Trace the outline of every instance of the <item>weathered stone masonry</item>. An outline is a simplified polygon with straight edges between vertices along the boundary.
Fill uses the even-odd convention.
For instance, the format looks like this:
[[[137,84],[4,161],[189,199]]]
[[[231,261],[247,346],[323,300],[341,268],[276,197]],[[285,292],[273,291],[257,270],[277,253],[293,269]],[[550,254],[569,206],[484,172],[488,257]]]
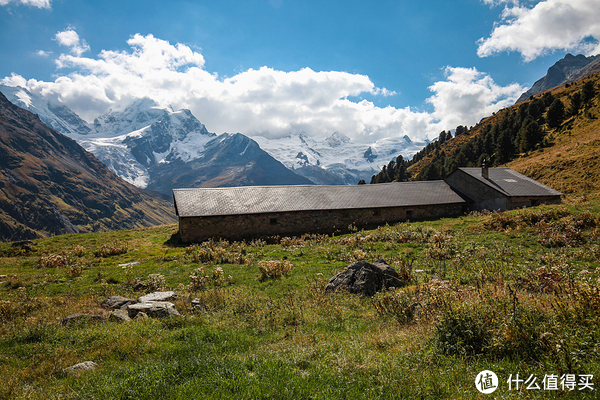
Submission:
[[[308,232],[325,234],[348,232],[350,226],[361,228],[374,227],[409,220],[434,219],[444,217],[456,217],[462,215],[466,209],[464,205],[455,204],[441,206],[437,205],[387,208],[336,210],[323,210],[233,215],[198,217],[186,217],[180,218],[180,234],[183,242],[199,242],[212,238],[227,238],[235,240],[273,236],[300,235]]]

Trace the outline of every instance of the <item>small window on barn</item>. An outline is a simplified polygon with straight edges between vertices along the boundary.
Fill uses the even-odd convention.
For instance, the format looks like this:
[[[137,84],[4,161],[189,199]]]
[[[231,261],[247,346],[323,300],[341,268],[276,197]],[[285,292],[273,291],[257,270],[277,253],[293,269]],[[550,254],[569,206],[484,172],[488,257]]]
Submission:
[[[277,218],[270,218],[270,225],[277,225],[278,221],[277,222]]]

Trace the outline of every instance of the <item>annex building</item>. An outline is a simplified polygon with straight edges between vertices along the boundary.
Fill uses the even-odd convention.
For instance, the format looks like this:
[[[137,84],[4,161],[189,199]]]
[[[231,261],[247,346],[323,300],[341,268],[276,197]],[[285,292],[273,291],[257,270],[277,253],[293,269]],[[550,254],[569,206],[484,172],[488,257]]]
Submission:
[[[562,194],[508,168],[460,168],[448,176],[445,180],[389,183],[364,185],[324,186],[311,185],[293,186],[260,186],[217,188],[173,189],[175,208],[179,221],[179,231],[183,243],[200,242],[211,238],[246,239],[277,235],[286,236],[308,233],[328,233],[348,231],[349,226],[364,228],[410,220],[418,220],[460,216],[472,210],[505,210],[545,203],[560,203]]]

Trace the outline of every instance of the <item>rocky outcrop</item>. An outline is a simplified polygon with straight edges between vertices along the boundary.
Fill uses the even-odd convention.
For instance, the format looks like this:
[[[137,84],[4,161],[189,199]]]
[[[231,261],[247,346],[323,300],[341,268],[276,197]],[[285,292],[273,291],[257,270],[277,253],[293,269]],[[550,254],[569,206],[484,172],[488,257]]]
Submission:
[[[349,265],[346,270],[332,277],[324,291],[329,292],[343,289],[353,293],[371,297],[381,290],[393,287],[401,287],[405,285],[400,279],[396,271],[383,260],[380,260],[372,264],[365,261],[358,261]]]
[[[540,79],[526,92],[521,95],[517,101],[517,104],[528,99],[533,95],[560,85],[576,81],[599,71],[600,67],[600,55],[587,57],[583,55],[574,56],[568,53],[564,58],[560,60],[548,69],[546,76]]]

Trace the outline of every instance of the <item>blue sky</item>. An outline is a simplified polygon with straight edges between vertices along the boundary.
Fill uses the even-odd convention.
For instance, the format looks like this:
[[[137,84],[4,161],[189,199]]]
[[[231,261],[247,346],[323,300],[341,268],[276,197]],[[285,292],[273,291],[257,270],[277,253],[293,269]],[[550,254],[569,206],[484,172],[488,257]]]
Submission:
[[[516,97],[546,73],[547,68],[567,53],[598,54],[600,0],[464,0],[376,1],[286,0],[154,1],[0,0],[0,80],[3,84],[26,86],[29,90],[66,104],[88,120],[110,109],[122,108],[138,97],[149,96],[165,106],[190,109],[212,132],[235,131],[274,137],[302,131],[318,136],[339,131],[353,138],[364,141],[405,134],[414,138],[435,137],[439,131],[476,123],[479,119],[514,102]]]

